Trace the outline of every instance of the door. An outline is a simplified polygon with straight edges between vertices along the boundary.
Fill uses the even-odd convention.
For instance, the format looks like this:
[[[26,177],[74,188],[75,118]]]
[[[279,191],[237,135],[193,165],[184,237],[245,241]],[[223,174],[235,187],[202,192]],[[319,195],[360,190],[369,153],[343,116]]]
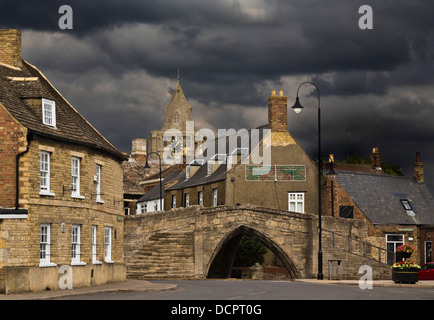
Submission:
[[[432,241],[425,241],[425,263],[431,262],[433,261],[432,252]]]
[[[387,234],[386,237],[386,249],[388,250],[387,255],[387,264],[391,265],[396,262],[396,258],[394,258],[396,252],[396,248],[404,244],[404,235],[402,234]]]

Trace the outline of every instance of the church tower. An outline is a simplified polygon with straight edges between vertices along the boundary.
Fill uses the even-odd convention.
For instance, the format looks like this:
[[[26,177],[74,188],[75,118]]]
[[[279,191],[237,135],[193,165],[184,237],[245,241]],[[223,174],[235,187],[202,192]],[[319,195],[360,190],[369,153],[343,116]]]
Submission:
[[[193,121],[192,112],[192,107],[188,103],[184,93],[181,87],[179,73],[179,69],[178,71],[177,85],[173,93],[169,104],[166,104],[166,111],[164,121],[161,130],[154,130],[150,133],[147,146],[148,148],[148,153],[153,152],[157,152],[163,159],[163,154],[165,146],[172,142],[163,141],[164,132],[170,129],[176,129],[182,132],[183,137],[184,137],[182,142],[176,145],[183,148],[186,146],[186,125],[187,121]]]
[[[172,128],[177,129],[184,133],[187,121],[193,121],[192,114],[192,107],[188,103],[186,99],[183,91],[180,84],[180,79],[178,74],[177,85],[175,90],[173,93],[170,103],[166,105],[166,112],[165,117],[161,131],[165,131]]]

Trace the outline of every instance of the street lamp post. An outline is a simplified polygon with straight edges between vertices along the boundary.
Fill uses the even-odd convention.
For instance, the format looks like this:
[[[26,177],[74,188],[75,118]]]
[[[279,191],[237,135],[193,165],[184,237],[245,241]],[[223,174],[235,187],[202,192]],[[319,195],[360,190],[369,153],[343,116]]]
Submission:
[[[150,167],[148,161],[148,159],[149,155],[154,154],[158,156],[159,160],[159,171],[160,189],[160,210],[163,210],[162,205],[162,182],[161,165],[161,156],[156,152],[151,152],[147,154],[146,158],[146,162],[144,167],[145,169],[149,169]]]
[[[305,84],[310,84],[314,86],[317,92],[318,100],[318,217],[319,221],[318,248],[318,267],[317,280],[323,280],[323,265],[322,242],[322,226],[321,215],[322,217],[321,208],[321,182],[322,168],[321,145],[321,125],[320,98],[320,94],[319,90],[315,84],[311,82],[304,82],[298,86],[297,92],[296,101],[293,107],[295,113],[300,113],[304,107],[300,103],[298,93],[301,86]]]

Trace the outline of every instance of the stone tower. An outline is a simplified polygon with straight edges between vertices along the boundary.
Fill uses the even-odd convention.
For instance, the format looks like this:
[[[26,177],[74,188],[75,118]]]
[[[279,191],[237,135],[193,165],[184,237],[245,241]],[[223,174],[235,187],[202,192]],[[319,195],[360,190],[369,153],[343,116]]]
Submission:
[[[158,152],[162,158],[165,146],[171,142],[163,141],[164,132],[170,129],[176,129],[182,132],[184,138],[182,145],[185,146],[186,126],[187,121],[193,121],[192,112],[192,107],[188,103],[180,84],[180,79],[178,73],[177,86],[168,105],[167,103],[165,117],[161,130],[152,130],[148,139],[148,153],[153,152]]]

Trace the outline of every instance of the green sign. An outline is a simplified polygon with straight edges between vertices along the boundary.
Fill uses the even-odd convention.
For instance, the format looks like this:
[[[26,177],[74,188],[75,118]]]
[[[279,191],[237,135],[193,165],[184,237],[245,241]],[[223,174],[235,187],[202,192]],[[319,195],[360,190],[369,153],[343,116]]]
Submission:
[[[245,176],[247,181],[306,181],[306,167],[303,165],[287,165],[265,166],[252,166],[246,165]]]

